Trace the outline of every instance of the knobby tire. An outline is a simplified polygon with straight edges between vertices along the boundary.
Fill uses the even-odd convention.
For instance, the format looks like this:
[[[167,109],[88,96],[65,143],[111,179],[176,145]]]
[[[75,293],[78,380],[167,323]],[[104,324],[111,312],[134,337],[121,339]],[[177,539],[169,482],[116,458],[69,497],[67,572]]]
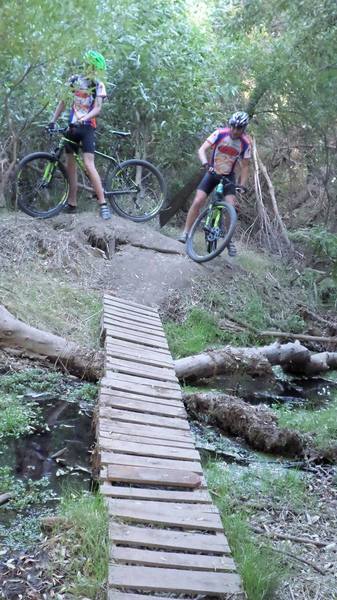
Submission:
[[[51,154],[46,152],[37,152],[28,155],[21,160],[17,166],[16,179],[16,199],[18,207],[25,213],[33,217],[44,219],[55,216],[60,213],[67,201],[69,193],[69,182],[67,173],[64,165]],[[45,184],[43,176],[49,163],[53,166],[57,163],[50,182]]]
[[[210,261],[221,253],[228,245],[234,233],[237,222],[237,214],[235,208],[230,204],[224,201],[216,205],[221,207],[223,212],[222,221],[225,213],[229,220],[228,228],[227,226],[224,237],[219,238],[214,241],[210,241],[206,239],[206,235],[203,231],[202,224],[209,213],[211,207],[206,207],[199,215],[192,227],[187,238],[186,245],[186,250],[189,257],[196,262],[200,263]]]

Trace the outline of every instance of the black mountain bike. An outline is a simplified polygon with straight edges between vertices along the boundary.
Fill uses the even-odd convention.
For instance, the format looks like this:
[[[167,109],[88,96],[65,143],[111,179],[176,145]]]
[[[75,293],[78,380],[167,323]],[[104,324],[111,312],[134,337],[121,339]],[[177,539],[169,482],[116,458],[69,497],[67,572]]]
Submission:
[[[192,226],[187,238],[186,245],[186,251],[190,258],[199,263],[206,262],[219,255],[228,245],[234,233],[237,222],[237,214],[235,208],[230,204],[225,201],[223,196],[224,186],[228,180],[224,175],[212,195],[210,203],[200,214]],[[241,186],[236,186],[238,191],[242,190]]]
[[[147,161],[135,159],[119,162],[118,158],[103,153],[96,150],[95,155],[104,159],[106,166],[102,179],[105,196],[110,203],[113,210],[119,215],[136,222],[145,222],[155,217],[162,207],[166,197],[166,187],[163,177],[157,168]],[[50,218],[60,213],[67,202],[69,191],[69,184],[68,175],[62,160],[66,143],[72,142],[63,134],[55,150],[48,152],[37,152],[29,154],[19,162],[16,175],[16,198],[17,204],[21,210],[32,217],[43,218]],[[80,169],[86,176],[83,158],[75,153],[75,159]],[[121,139],[132,135],[127,132],[113,131],[112,134]],[[64,134],[68,127],[57,129],[50,133]],[[94,194],[90,184],[84,188]]]

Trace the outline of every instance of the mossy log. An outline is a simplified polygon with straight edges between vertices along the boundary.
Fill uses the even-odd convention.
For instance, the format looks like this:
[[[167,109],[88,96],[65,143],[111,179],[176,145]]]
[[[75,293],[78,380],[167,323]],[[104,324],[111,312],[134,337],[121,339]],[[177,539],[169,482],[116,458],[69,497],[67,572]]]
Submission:
[[[236,397],[221,393],[208,392],[204,393],[184,393],[183,398],[187,411],[193,415],[199,420],[201,413],[205,414],[222,430],[228,434],[244,438],[252,448],[260,451],[294,457],[304,457],[308,443],[306,436],[287,428],[280,428],[277,424],[277,418],[273,411],[263,405],[253,406]]]

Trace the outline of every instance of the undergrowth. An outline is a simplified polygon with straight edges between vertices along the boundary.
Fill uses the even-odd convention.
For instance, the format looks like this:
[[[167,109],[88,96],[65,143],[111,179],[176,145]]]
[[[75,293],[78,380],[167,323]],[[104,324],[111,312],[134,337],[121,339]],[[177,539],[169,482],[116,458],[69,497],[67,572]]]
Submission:
[[[286,427],[310,434],[313,436],[315,446],[320,449],[326,449],[337,444],[337,421],[336,417],[337,411],[337,395],[327,407],[312,411],[304,408],[290,408],[286,406],[278,406],[273,408],[276,410],[279,426]]]
[[[33,269],[28,267],[25,274],[24,267],[18,272],[11,272],[5,271],[0,274],[0,293],[2,302],[11,313],[16,317],[30,325],[73,340],[85,346],[97,347],[99,342],[100,321],[102,308],[99,294],[95,291],[72,286],[70,282],[66,284],[59,275]]]
[[[234,465],[225,465],[219,462],[210,461],[206,466],[206,473],[209,489],[220,511],[226,534],[249,600],[271,600],[290,570],[282,562],[269,543],[262,542],[254,534],[250,528],[249,520],[255,509],[256,503],[282,510],[304,509],[308,504],[306,485],[301,475],[294,471],[285,473],[272,471],[262,464],[257,467],[251,467],[244,469]]]
[[[62,520],[56,526],[54,532],[57,536],[57,544],[52,548],[53,562],[53,571],[59,568],[64,575],[62,591],[71,594],[72,598],[77,599],[88,598],[98,600],[106,599],[106,583],[108,572],[109,549],[108,536],[108,518],[107,509],[101,496],[83,493],[70,493],[60,501],[59,515],[65,519],[66,527]]]

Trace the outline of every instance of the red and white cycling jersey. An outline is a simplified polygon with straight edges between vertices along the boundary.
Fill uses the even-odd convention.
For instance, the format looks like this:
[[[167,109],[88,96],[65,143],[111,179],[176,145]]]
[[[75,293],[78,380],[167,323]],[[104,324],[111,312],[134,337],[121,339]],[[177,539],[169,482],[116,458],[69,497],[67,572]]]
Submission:
[[[220,128],[213,132],[207,139],[213,149],[211,164],[217,174],[228,175],[233,172],[236,163],[238,159],[251,159],[251,146],[249,137],[245,134],[243,134],[238,138],[233,139],[230,135],[231,129],[227,127],[225,128]]]
[[[69,118],[69,123],[75,123],[79,118],[84,116],[90,112],[94,105],[96,97],[106,98],[106,89],[104,83],[79,75],[75,75],[68,80],[73,94],[73,101]],[[95,128],[96,126],[96,118],[91,118],[89,120],[85,120],[82,122]]]

